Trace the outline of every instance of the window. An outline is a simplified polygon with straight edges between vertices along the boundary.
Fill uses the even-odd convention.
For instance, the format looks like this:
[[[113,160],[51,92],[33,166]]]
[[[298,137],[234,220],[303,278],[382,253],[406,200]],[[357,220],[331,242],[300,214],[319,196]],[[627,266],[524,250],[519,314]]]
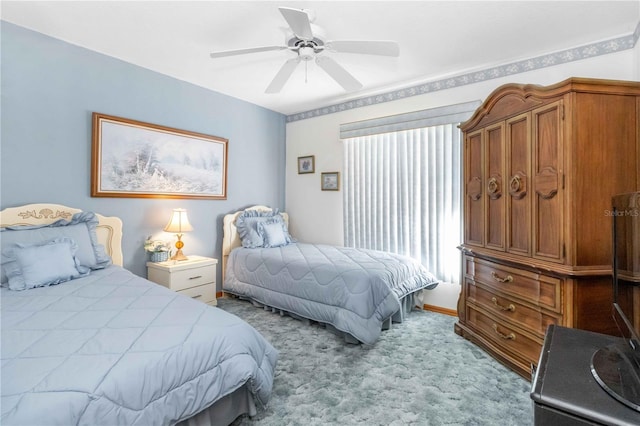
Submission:
[[[385,130],[389,129],[389,118],[356,123],[358,130],[352,125],[345,125],[342,133],[345,153],[344,176],[344,225],[346,246],[375,249],[408,255],[420,261],[440,280],[459,283],[460,273],[460,254],[457,247],[461,242],[461,133],[456,125],[470,116],[479,103],[464,104],[464,118],[459,114],[442,114],[443,109],[422,111],[411,115],[422,113],[419,127],[406,125],[407,120],[396,120],[402,123],[392,130],[380,134],[379,120],[386,120]],[[424,116],[427,112],[432,123],[436,115],[436,124],[425,125]],[[455,122],[441,123],[456,118]],[[364,127],[376,129],[367,131]]]

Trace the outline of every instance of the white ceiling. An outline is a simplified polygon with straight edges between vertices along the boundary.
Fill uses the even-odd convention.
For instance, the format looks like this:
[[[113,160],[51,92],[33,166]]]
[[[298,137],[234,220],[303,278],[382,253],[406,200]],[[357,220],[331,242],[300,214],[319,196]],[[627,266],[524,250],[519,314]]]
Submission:
[[[479,70],[595,42],[632,34],[640,19],[640,1],[280,1],[113,1],[39,2],[2,0],[0,9],[2,19],[98,52],[286,114],[292,114],[475,70]],[[395,58],[343,53],[323,53],[330,55],[364,84],[363,90],[348,94],[311,61],[306,69],[302,63],[279,94],[265,94],[264,90],[284,62],[296,54],[285,50],[214,59],[209,58],[209,52],[268,45],[283,45],[287,24],[278,10],[279,6],[311,9],[316,15],[315,24],[323,28],[328,40],[396,40],[400,47],[400,56]]]

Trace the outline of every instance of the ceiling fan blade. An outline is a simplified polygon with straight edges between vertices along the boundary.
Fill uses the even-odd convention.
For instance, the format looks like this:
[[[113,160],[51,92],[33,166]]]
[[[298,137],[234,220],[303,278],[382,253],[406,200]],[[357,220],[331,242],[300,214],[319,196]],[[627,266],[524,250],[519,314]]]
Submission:
[[[231,50],[215,52],[211,53],[210,56],[212,58],[216,58],[232,56],[253,53],[268,51],[283,50],[289,48],[286,46],[264,46],[262,47],[249,48],[241,49]]]
[[[285,62],[269,85],[265,91],[265,93],[277,93],[281,90],[284,85],[288,80],[295,69],[301,60],[298,56],[289,60]]]
[[[324,45],[329,49],[338,52],[353,53],[378,55],[399,57],[399,46],[397,42],[391,41],[361,41],[339,40],[337,41],[329,41]]]
[[[295,36],[303,40],[313,40],[314,37],[312,31],[308,14],[304,11],[305,10],[285,7],[279,7],[279,9]]]
[[[349,92],[358,90],[362,88],[362,84],[346,70],[331,58],[323,56],[318,56],[316,59],[316,63],[347,91]]]

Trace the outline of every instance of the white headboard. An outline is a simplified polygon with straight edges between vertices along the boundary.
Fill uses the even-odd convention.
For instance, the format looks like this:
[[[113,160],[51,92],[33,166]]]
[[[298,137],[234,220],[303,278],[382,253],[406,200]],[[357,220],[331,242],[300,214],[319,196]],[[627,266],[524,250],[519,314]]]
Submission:
[[[7,208],[0,212],[0,227],[13,226],[36,225],[52,223],[60,219],[70,219],[76,213],[83,210],[56,204],[30,204],[22,206]],[[99,223],[96,229],[97,238],[99,243],[104,245],[107,253],[111,257],[113,264],[123,266],[122,239],[122,221],[117,217],[107,217],[96,213]]]
[[[272,211],[273,210],[267,206],[257,205],[248,208],[244,210],[240,210],[230,214],[225,215],[223,221],[223,233],[222,256],[222,278],[224,283],[224,276],[226,272],[226,265],[229,254],[233,249],[242,246],[241,241],[235,225],[236,223],[236,218],[246,210]],[[281,214],[286,224],[288,225],[289,219],[287,213],[281,212]]]

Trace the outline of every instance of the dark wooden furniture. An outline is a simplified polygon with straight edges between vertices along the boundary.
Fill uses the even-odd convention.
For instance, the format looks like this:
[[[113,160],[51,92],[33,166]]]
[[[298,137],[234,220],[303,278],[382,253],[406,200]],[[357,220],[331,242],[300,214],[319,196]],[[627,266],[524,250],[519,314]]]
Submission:
[[[605,333],[617,331],[610,317],[612,298],[611,269],[611,217],[607,216],[613,195],[640,190],[640,83],[573,78],[551,86],[509,84],[501,87],[490,95],[469,120],[460,126],[464,134],[463,164],[464,210],[463,275],[456,332],[484,348],[497,359],[529,380],[531,367],[537,363],[547,325],[555,324]]]
[[[531,397],[534,402],[534,426],[621,425],[640,425],[640,413],[626,406],[608,394],[595,380],[590,370],[591,357],[597,350],[610,344],[619,338],[597,333],[551,325],[548,330],[544,342],[538,367],[532,385]]]

